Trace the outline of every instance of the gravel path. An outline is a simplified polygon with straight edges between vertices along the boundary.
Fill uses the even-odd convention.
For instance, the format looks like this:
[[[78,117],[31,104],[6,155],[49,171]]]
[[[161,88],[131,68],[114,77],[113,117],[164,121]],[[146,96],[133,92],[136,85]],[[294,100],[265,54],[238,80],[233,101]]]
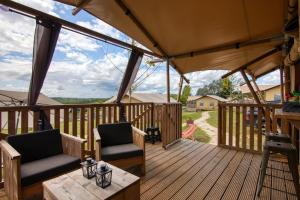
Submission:
[[[211,138],[210,143],[211,144],[217,145],[218,136],[217,129],[209,124],[208,124],[206,120],[209,118],[209,111],[203,111],[201,116],[202,117],[194,121],[194,125],[195,124],[200,128],[206,132]]]

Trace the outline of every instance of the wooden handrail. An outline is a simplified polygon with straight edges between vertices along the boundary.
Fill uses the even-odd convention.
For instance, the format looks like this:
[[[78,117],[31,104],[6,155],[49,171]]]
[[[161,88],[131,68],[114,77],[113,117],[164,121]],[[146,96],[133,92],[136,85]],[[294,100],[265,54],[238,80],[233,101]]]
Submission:
[[[264,132],[275,132],[281,127],[278,127],[277,121],[273,120],[274,118],[274,111],[277,109],[282,108],[282,104],[260,104],[234,103],[220,103],[218,107],[219,108],[218,115],[218,145],[223,147],[234,148],[241,150],[253,152],[262,152],[262,145],[264,134]]]

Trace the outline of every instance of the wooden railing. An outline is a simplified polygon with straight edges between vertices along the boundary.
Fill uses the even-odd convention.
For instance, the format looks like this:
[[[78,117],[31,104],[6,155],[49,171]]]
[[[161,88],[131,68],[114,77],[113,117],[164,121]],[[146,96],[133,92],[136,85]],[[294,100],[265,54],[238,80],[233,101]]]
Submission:
[[[282,107],[282,105],[276,104],[264,104],[260,105],[254,104],[240,104],[224,103],[220,103],[218,107],[218,145],[220,146],[232,148],[254,152],[262,152],[262,145],[264,141],[264,133],[272,131],[277,132],[280,128],[277,121],[274,120],[275,110]]]
[[[168,148],[167,147],[180,139],[182,134],[182,105],[179,103],[174,103],[170,104],[166,104],[158,105],[156,106],[154,114],[155,118],[155,123],[157,127],[160,127],[162,134],[162,144],[164,148]]]
[[[87,104],[83,105],[60,105],[42,106],[41,109],[44,110],[54,128],[59,128],[62,132],[87,139],[87,143],[85,147],[85,155],[94,155],[95,148],[94,143],[93,128],[100,124],[111,123],[117,122],[119,119],[119,108],[117,104]],[[165,147],[177,140],[181,137],[181,104],[174,103],[170,104],[137,103],[136,103],[132,103],[128,104],[125,104],[126,119],[136,127],[144,131],[149,127],[159,127],[162,134],[162,145]],[[38,129],[39,112],[33,113],[28,106],[19,106],[17,107],[0,107],[0,139],[3,139],[9,135],[21,134],[39,130]],[[0,170],[0,183],[2,179],[2,170]],[[2,157],[0,154],[0,167],[2,164],[1,159]]]

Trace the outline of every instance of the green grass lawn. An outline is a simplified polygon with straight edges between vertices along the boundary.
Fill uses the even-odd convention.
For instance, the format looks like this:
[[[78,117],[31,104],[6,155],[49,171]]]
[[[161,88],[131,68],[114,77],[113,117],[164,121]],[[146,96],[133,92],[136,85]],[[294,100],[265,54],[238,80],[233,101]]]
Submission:
[[[207,121],[207,123],[211,125],[212,126],[217,128],[218,124],[218,112],[216,111],[210,111],[209,114],[210,117]]]
[[[182,115],[182,122],[185,123],[186,123],[186,121],[190,119],[195,120],[201,117],[201,112],[183,112]]]

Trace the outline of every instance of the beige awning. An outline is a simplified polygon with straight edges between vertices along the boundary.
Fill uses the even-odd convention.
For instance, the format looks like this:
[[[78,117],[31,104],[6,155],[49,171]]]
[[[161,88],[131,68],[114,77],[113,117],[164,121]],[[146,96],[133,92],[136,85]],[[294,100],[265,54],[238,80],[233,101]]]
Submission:
[[[286,5],[287,1],[283,0],[213,0],[209,1],[193,0],[119,0],[92,0],[83,6],[85,10],[93,15],[118,29],[134,39],[152,51],[164,56],[169,56],[175,68],[182,73],[213,69],[233,70],[259,56],[282,43],[282,29],[285,17]],[[267,69],[271,68],[281,62],[282,58],[277,55],[272,55],[260,63],[254,66],[268,65]],[[57,0],[72,5],[79,6],[83,0]],[[251,66],[250,70],[256,77],[265,72],[265,70],[256,69],[257,67]],[[144,29],[144,32],[132,19],[132,15]],[[122,9],[119,3],[124,4]]]

